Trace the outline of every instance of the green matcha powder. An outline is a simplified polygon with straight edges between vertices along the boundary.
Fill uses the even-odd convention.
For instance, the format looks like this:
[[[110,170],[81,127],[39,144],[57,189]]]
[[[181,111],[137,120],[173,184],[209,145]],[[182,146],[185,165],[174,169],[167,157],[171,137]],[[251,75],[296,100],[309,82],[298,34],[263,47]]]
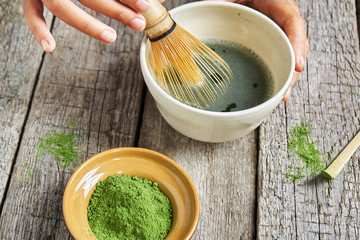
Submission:
[[[147,239],[156,240],[164,239],[170,230],[172,223],[172,209],[169,198],[159,190],[158,184],[145,179],[129,176],[124,174],[110,176],[105,180],[99,182],[91,196],[88,208],[88,218],[90,227],[94,235],[100,240],[107,240],[126,239],[130,240]]]
[[[303,165],[295,167],[293,166],[288,166],[288,170],[289,172],[285,174],[285,177],[293,181],[304,178],[308,174],[313,177],[317,175],[319,172],[325,168],[325,160],[323,155],[319,151],[316,147],[314,141],[311,137],[310,124],[308,123],[303,123],[293,128],[290,132],[290,138],[287,145],[289,153],[290,153],[298,157],[298,158]]]

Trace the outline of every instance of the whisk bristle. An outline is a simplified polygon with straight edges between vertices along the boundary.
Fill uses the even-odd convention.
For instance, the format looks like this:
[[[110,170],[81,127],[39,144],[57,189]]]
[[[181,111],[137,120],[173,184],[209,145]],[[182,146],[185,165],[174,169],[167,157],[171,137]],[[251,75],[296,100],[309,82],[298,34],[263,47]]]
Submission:
[[[157,39],[152,39],[151,44],[152,52],[154,56],[155,63],[158,80],[158,84],[170,95],[180,101],[196,107],[203,107],[215,102],[217,98],[225,92],[232,78],[232,72],[229,66],[220,56],[199,40],[193,36],[180,26],[174,23],[172,31],[165,36],[162,36]]]

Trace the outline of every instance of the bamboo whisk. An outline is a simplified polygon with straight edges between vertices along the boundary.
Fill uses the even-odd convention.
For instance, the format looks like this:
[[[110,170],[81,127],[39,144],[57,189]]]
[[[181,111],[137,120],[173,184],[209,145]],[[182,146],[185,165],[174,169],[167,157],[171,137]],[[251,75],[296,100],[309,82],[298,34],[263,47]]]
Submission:
[[[158,79],[158,83],[163,90],[176,99],[182,102],[198,107],[202,107],[212,103],[221,95],[225,92],[232,77],[232,71],[225,61],[211,49],[174,22],[166,10],[158,0],[150,0],[150,9],[143,14],[147,23],[145,31],[150,40]]]

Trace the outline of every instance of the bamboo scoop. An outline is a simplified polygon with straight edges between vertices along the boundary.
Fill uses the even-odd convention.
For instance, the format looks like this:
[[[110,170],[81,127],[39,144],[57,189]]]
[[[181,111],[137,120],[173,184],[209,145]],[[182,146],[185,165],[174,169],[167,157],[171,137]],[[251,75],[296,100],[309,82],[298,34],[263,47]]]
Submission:
[[[327,178],[332,179],[334,179],[339,173],[343,168],[360,145],[360,130],[356,135],[337,157],[330,165],[328,168],[322,171],[322,175]]]
[[[145,31],[149,38],[154,59],[159,86],[172,97],[180,101],[196,107],[206,106],[211,103],[215,102],[217,98],[225,92],[232,77],[232,72],[229,66],[220,56],[173,21],[167,11],[158,0],[149,0],[150,4],[149,10],[141,14],[146,18],[146,23]]]

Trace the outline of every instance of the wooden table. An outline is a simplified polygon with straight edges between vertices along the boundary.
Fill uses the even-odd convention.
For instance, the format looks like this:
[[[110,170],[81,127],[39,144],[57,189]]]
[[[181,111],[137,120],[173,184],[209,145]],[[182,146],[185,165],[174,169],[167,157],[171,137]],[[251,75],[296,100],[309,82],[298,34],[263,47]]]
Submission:
[[[73,29],[46,11],[46,18],[57,41],[57,47],[54,53],[44,54],[25,25],[20,0],[11,1],[1,0],[0,5],[0,78],[0,239],[70,239],[62,214],[62,196],[68,179],[79,164],[95,154],[111,148],[136,146],[152,149],[171,157],[186,170],[196,185],[201,203],[200,221],[193,239],[360,239],[360,150],[356,152],[341,174],[335,180],[328,180],[320,176],[295,182],[287,181],[284,175],[288,165],[295,164],[297,160],[288,154],[286,145],[290,129],[302,122],[312,122],[312,136],[320,152],[324,154],[328,163],[335,157],[360,129],[360,89],[359,38],[357,30],[356,0],[324,1],[297,0],[304,18],[311,47],[305,69],[292,93],[290,101],[280,104],[257,129],[241,139],[218,144],[202,143],[183,136],[171,128],[160,115],[151,96],[147,90],[141,74],[139,60],[139,48],[143,33],[137,33],[117,22],[101,15],[91,12],[94,16],[115,28],[120,38],[113,44],[105,45]],[[31,154],[44,136],[53,129],[68,128],[69,120],[77,123],[72,130],[80,134],[81,160],[67,168],[63,168],[48,155],[41,157]],[[169,9],[186,2],[186,0],[167,0],[166,5]]]

